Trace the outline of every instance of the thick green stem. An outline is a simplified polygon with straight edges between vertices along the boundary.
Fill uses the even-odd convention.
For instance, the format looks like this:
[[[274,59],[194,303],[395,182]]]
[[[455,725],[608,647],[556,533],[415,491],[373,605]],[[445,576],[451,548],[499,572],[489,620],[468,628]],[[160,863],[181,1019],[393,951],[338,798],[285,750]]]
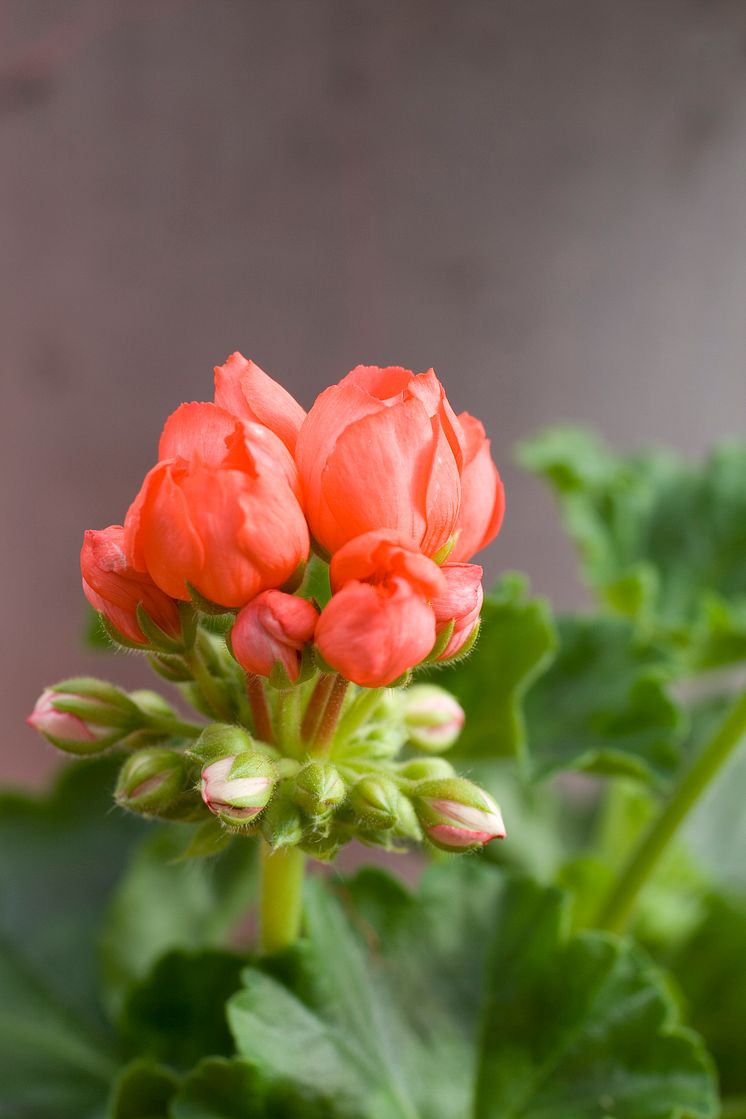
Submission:
[[[188,738],[198,738],[204,729],[204,725],[197,724],[185,721],[178,718],[161,717],[153,715],[148,718],[147,722],[148,726],[154,730],[165,734]]]
[[[255,732],[258,738],[270,745],[274,744],[274,735],[271,718],[263,683],[260,677],[249,672],[246,676],[247,693],[251,708]]]
[[[323,754],[327,752],[335,732],[347,689],[350,682],[338,674],[334,680],[325,708],[314,737],[311,750],[312,754]]]
[[[300,726],[301,704],[301,688],[293,687],[278,693],[275,716],[278,743],[282,752],[293,758],[301,757]]]
[[[274,850],[262,841],[262,870],[260,924],[260,942],[262,952],[268,954],[278,952],[289,947],[297,940],[300,933],[302,913],[302,892],[305,862],[305,855],[296,847]]]
[[[683,821],[746,734],[746,692],[738,698],[721,724],[682,779],[677,789],[652,822],[623,868],[605,903],[598,922],[598,926],[618,933],[624,930],[631,916],[638,896]]]

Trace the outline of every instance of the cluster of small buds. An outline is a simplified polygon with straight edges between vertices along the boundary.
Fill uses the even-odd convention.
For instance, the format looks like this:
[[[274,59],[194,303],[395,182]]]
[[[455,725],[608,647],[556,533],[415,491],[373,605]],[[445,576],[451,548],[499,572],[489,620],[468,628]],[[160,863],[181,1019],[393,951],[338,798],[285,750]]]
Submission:
[[[499,809],[485,792],[456,774],[442,755],[457,741],[465,715],[455,698],[431,683],[412,683],[416,671],[466,656],[477,637],[483,600],[482,569],[471,558],[498,534],[504,509],[503,489],[482,424],[466,413],[456,416],[433,369],[419,375],[398,367],[359,366],[320,395],[308,413],[256,365],[236,353],[215,370],[214,401],[183,404],[165,422],[155,462],[120,525],[86,532],[81,555],[83,590],[113,643],[146,653],[152,667],[199,714],[196,722],[185,718],[153,691],[126,693],[105,682],[85,678],[65,681],[43,693],[28,721],[56,746],[73,755],[94,755],[114,747],[127,752],[115,791],[116,804],[135,812],[193,824],[212,820],[229,835],[260,835],[272,847],[298,846],[318,858],[330,858],[351,838],[392,849],[419,840],[450,851],[471,850],[505,834]]]

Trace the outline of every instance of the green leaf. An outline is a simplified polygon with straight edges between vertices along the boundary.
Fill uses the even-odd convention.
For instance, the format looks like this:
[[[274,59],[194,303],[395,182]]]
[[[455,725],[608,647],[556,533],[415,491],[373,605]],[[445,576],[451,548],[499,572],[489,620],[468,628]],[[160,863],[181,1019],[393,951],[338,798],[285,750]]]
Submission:
[[[334,1102],[306,1093],[291,1083],[269,1083],[262,1079],[257,1069],[250,1062],[239,1059],[212,1058],[204,1061],[186,1078],[172,1105],[169,1115],[172,1119],[344,1119],[344,1112],[337,1109]]]
[[[96,969],[97,930],[110,893],[125,864],[129,851],[143,833],[143,822],[112,810],[111,795],[118,763],[108,758],[66,766],[48,797],[34,798],[10,793],[0,797],[0,1110],[16,1119],[68,1119],[99,1119],[118,1060],[117,1048],[100,1005]]]
[[[719,1112],[716,1088],[709,1060],[697,1036],[679,1025],[676,1005],[661,974],[635,945],[596,932],[566,938],[562,895],[525,882],[512,885],[505,892],[487,980],[487,998],[474,1119],[681,1119],[713,1119]]]
[[[568,428],[550,430],[520,448],[521,464],[548,480],[556,492],[568,531],[578,547],[588,581],[609,605],[641,622],[658,637],[683,650],[690,667],[705,668],[746,659],[746,565],[742,562],[746,543],[746,444],[724,443],[698,466],[660,452],[620,457],[587,432]]]
[[[189,1069],[203,1057],[211,1055],[232,1055],[233,1046],[225,1015],[225,1002],[240,987],[240,974],[246,961],[235,954],[213,950],[187,953],[181,951],[171,952],[158,960],[148,977],[130,991],[121,1018],[120,1026],[124,1037],[133,1049],[179,1069]]]
[[[546,667],[556,646],[556,637],[548,604],[541,599],[528,599],[526,581],[518,575],[507,575],[485,599],[480,636],[474,651],[468,659],[437,671],[437,682],[457,696],[466,713],[465,728],[451,755],[471,758],[524,757],[526,736],[521,704],[527,688]]]
[[[222,946],[227,935],[252,902],[256,888],[256,847],[252,841],[240,840],[209,861],[182,858],[185,838],[185,826],[176,824],[155,828],[137,851],[112,900],[101,934],[101,955],[110,1006],[115,1010],[119,1007],[130,984],[144,978],[159,956],[175,948],[190,950]]]
[[[682,714],[665,690],[667,674],[656,648],[636,637],[633,625],[625,619],[610,617],[567,617],[559,620],[559,651],[551,666],[533,686],[524,702],[531,756],[536,772],[543,775],[565,769],[579,769],[610,775],[635,777],[659,782],[674,775],[679,759],[679,741],[683,735]]]
[[[285,1083],[291,1078],[302,1092],[323,1084],[351,1119],[565,1119],[715,1119],[717,1104],[713,1074],[699,1039],[681,1028],[661,974],[633,945],[597,933],[568,938],[562,894],[526,881],[514,881],[478,859],[463,859],[428,871],[416,898],[380,872],[365,871],[342,889],[343,911],[322,882],[312,882],[307,909],[309,941],[292,955],[268,963],[273,975],[251,968],[245,974],[246,989],[229,1001],[229,1018],[239,1052],[269,1080]]]
[[[321,609],[328,603],[331,597],[331,589],[329,577],[329,564],[312,553],[306,567],[302,584],[297,593],[301,597],[310,601],[315,600]]]
[[[688,1015],[693,1025],[703,1036],[716,1061],[724,1094],[746,1094],[746,1064],[744,1060],[744,1009],[746,1005],[746,899],[710,894],[704,903],[702,919],[693,935],[670,956],[667,961],[683,992]]]
[[[169,1104],[177,1084],[177,1078],[170,1070],[142,1059],[137,1059],[129,1064],[121,1073],[115,1084],[106,1119],[167,1119]]]

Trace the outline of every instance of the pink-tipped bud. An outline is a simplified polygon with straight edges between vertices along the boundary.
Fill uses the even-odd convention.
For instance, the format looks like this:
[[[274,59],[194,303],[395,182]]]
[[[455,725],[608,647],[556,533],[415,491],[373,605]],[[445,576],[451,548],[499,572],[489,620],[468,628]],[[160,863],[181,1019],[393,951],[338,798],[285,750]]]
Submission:
[[[481,566],[464,563],[447,563],[440,569],[447,582],[447,591],[432,602],[436,620],[436,632],[438,636],[443,635],[446,642],[445,647],[437,653],[436,660],[445,661],[467,652],[478,630],[479,618],[483,602],[482,571]]]
[[[493,840],[505,838],[506,832],[500,809],[493,799],[483,790],[466,779],[456,778],[423,782],[417,789],[413,801],[419,820],[428,838],[435,846],[447,851],[461,851],[480,847]]]
[[[286,683],[295,683],[299,678],[304,647],[312,641],[318,617],[317,609],[308,601],[272,588],[260,594],[241,610],[237,617],[230,636],[231,646],[235,658],[245,671],[266,677],[278,675]]]
[[[112,685],[89,678],[76,678],[44,691],[38,699],[32,712],[27,718],[27,723],[42,734],[51,744],[68,753],[87,756],[101,752],[137,728],[142,722],[141,712],[126,694]]]
[[[208,808],[225,823],[234,827],[249,826],[266,806],[272,796],[276,775],[272,762],[263,754],[248,751],[241,754],[227,756],[211,762],[201,772],[201,796]]]
[[[465,714],[459,703],[449,692],[435,685],[421,684],[408,688],[402,695],[402,710],[405,727],[411,744],[429,753],[438,753],[448,750],[456,741],[464,724]]]

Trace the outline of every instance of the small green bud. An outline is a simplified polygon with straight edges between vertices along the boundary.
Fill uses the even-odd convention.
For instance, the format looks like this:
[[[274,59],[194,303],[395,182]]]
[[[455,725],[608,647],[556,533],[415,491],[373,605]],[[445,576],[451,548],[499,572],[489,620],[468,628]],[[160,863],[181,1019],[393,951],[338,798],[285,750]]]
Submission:
[[[345,783],[336,767],[326,762],[311,760],[298,773],[295,780],[294,796],[296,801],[311,818],[326,817],[345,800],[347,793]]]
[[[401,797],[396,783],[385,775],[365,776],[352,787],[349,798],[349,805],[362,827],[368,830],[386,830],[394,827],[399,816]]]
[[[183,754],[161,747],[151,747],[140,750],[127,759],[120,771],[114,795],[116,802],[122,807],[141,814],[161,816],[188,792],[190,784],[189,768]]]
[[[261,823],[262,834],[267,843],[275,849],[296,845],[301,842],[304,832],[304,820],[300,809],[292,798],[292,788],[289,782],[283,782],[262,816]]]
[[[216,723],[206,727],[196,742],[189,747],[189,755],[202,765],[206,764],[224,757],[240,754],[255,748],[255,744],[249,733],[242,728],[233,725]]]
[[[456,774],[451,764],[444,759],[438,757],[413,759],[398,767],[398,773],[407,780],[415,782],[452,777]]]
[[[430,753],[440,753],[450,748],[458,738],[464,723],[464,712],[457,700],[444,689],[432,684],[422,684],[411,687],[404,692],[402,699],[402,715],[411,743],[418,748]]]

